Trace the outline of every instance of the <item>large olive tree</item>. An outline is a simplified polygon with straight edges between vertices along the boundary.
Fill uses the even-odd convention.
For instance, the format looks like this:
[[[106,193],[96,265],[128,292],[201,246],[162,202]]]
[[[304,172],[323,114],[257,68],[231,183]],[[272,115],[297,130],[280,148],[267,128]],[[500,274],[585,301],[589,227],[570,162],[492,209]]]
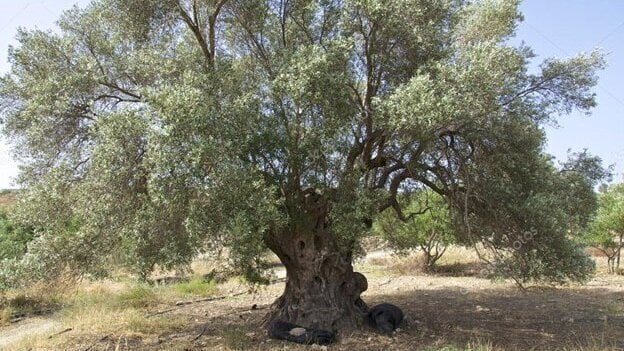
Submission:
[[[62,15],[58,31],[20,30],[16,47],[10,49],[11,72],[0,79],[0,106],[4,132],[23,162],[19,181],[26,190],[18,207],[19,215],[37,230],[23,261],[29,274],[50,277],[54,272],[106,273],[105,268],[121,263],[145,275],[157,264],[166,267],[187,264],[197,252],[229,247],[227,259],[251,280],[260,280],[266,249],[273,251],[286,266],[288,280],[269,317],[309,326],[334,330],[359,324],[366,307],[359,295],[367,286],[365,277],[353,271],[352,260],[360,251],[357,240],[369,229],[374,213],[390,208],[404,221],[415,214],[402,210],[397,195],[429,188],[443,197],[454,211],[459,241],[490,249],[501,271],[526,279],[585,279],[593,266],[568,237],[564,226],[572,209],[560,201],[569,184],[544,153],[544,124],[575,109],[587,111],[596,104],[591,89],[604,59],[594,52],[567,59],[547,59],[534,74],[527,70],[533,53],[526,47],[514,47],[508,42],[521,18],[516,0],[385,0],[96,0],[84,9],[75,8]]]

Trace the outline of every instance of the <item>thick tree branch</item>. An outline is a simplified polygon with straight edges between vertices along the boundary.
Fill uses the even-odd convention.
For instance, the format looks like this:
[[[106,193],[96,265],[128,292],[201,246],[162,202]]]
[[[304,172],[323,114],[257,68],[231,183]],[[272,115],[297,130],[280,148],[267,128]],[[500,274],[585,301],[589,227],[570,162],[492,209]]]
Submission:
[[[114,83],[101,80],[97,82],[102,85],[115,90],[133,98],[137,100],[142,100],[142,96],[137,93],[132,92],[126,89],[119,86],[115,83]]]
[[[184,21],[195,37],[202,51],[208,66],[214,68],[216,47],[216,23],[218,16],[227,0],[220,0],[215,3],[214,9],[208,19],[208,38],[205,37],[202,31],[201,19],[199,17],[198,0],[192,0],[191,13],[187,12],[183,5],[178,1],[177,6],[182,19]]]

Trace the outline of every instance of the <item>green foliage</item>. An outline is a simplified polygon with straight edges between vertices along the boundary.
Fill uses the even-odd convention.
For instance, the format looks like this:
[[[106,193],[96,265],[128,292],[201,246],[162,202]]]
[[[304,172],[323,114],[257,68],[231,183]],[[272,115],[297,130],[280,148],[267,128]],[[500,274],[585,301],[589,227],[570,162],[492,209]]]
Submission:
[[[28,269],[23,263],[23,259],[26,255],[28,251],[28,246],[35,238],[35,232],[32,226],[25,224],[21,224],[13,217],[11,212],[0,209],[0,291],[16,286],[21,282],[22,276]]]
[[[570,168],[557,169],[550,159],[535,153],[531,162],[531,155],[526,153],[522,155],[516,149],[520,145],[514,145],[504,154],[483,154],[484,157],[492,158],[487,167],[480,167],[482,175],[469,180],[476,198],[478,193],[481,198],[456,204],[458,208],[463,208],[463,217],[459,218],[464,240],[470,242],[489,233],[495,233],[481,242],[491,252],[497,275],[515,278],[520,283],[532,281],[538,277],[549,282],[561,283],[569,279],[583,281],[588,279],[594,270],[594,262],[584,253],[578,237],[597,208],[596,196],[592,188],[593,180],[584,174],[583,169]],[[509,164],[508,160],[515,158],[515,162]]]
[[[620,183],[606,187],[599,197],[599,208],[595,217],[585,234],[584,238],[587,244],[593,247],[597,248],[607,256],[608,260],[608,268],[610,272],[617,272],[619,269],[621,252],[624,247],[624,184]]]
[[[7,260],[21,258],[27,251],[27,245],[35,236],[33,228],[15,223],[9,217],[9,213],[0,210],[0,260]]]
[[[409,202],[404,211],[412,216],[405,222],[400,221],[390,208],[382,213],[375,219],[374,230],[389,243],[393,249],[401,253],[416,249],[422,251],[425,256],[425,265],[426,269],[432,269],[436,262],[444,253],[447,246],[453,243],[455,236],[452,226],[448,207],[441,196],[431,191],[421,191],[412,197],[406,196],[404,200]]]
[[[96,0],[83,9],[75,8],[62,15],[58,31],[19,30],[16,46],[10,49],[11,72],[0,78],[0,117],[4,131],[25,163],[18,181],[25,190],[15,214],[19,221],[39,230],[22,258],[3,265],[0,277],[6,277],[6,266],[28,282],[67,273],[102,276],[121,264],[145,278],[156,264],[166,268],[186,267],[195,255],[230,248],[230,264],[251,281],[267,281],[261,271],[268,247],[275,251],[292,250],[292,237],[317,230],[329,235],[316,251],[336,250],[345,257],[353,257],[360,251],[359,242],[376,213],[392,206],[401,215],[400,193],[432,190],[450,204],[459,242],[473,244],[483,242],[507,271],[524,279],[566,280],[586,278],[591,269],[566,231],[585,222],[589,206],[574,199],[589,192],[585,172],[560,172],[545,153],[543,125],[572,110],[588,113],[596,103],[592,88],[605,61],[598,51],[566,59],[546,59],[537,74],[527,73],[533,55],[529,49],[508,44],[521,17],[516,0],[489,0],[476,2],[396,0],[296,1],[283,8],[275,1],[208,1]],[[312,192],[321,199],[315,207],[305,201]],[[528,232],[535,233],[528,244],[515,245]],[[587,163],[577,162],[578,169],[588,170]]]

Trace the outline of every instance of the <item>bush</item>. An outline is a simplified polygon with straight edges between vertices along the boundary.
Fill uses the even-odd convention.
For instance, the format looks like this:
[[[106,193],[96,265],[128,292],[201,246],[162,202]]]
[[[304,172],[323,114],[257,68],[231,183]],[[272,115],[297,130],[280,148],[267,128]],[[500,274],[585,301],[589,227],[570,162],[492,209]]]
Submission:
[[[610,273],[617,273],[620,268],[621,251],[624,247],[624,183],[620,183],[604,188],[599,197],[599,207],[596,215],[585,234],[584,239],[586,244],[595,248],[602,252],[607,258],[608,262],[607,266]]]
[[[0,260],[21,258],[26,253],[27,249],[27,245],[34,237],[34,232],[32,228],[14,223],[11,219],[8,212],[0,210]]]

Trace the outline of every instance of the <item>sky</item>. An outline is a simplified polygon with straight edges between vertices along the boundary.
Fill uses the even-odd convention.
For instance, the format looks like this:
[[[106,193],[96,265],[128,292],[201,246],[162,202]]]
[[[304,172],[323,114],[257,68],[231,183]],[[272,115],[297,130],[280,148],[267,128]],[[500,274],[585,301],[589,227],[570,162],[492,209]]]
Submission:
[[[521,6],[525,21],[520,23],[514,43],[524,43],[532,48],[537,56],[534,68],[544,59],[550,57],[568,57],[580,52],[586,52],[598,47],[607,54],[608,67],[600,73],[600,80],[596,90],[598,106],[589,117],[576,113],[561,117],[557,128],[546,127],[548,142],[546,151],[561,160],[566,158],[567,150],[580,151],[586,148],[593,154],[600,156],[606,165],[615,164],[615,180],[624,181],[624,0],[524,0]],[[46,29],[53,29],[61,13],[75,4],[84,7],[90,0],[65,0],[31,1],[0,0],[0,75],[8,72],[7,51],[9,45],[15,45],[14,38],[18,27]],[[17,165],[11,156],[9,148],[0,135],[0,189],[15,187],[11,179],[17,175]]]
[[[587,148],[590,153],[600,156],[606,165],[615,164],[614,181],[622,182],[624,178],[624,0],[525,0],[521,7],[525,19],[519,26],[516,40],[525,42],[538,56],[539,61],[549,57],[568,57],[580,52],[587,52],[597,47],[607,54],[606,59],[609,66],[599,74],[599,82],[596,90],[598,105],[590,117],[577,113],[559,118],[559,128],[547,128],[548,145],[546,151],[565,161],[568,149],[579,151]]]
[[[9,65],[7,61],[7,53],[9,45],[16,45],[14,38],[19,27],[29,28],[50,29],[54,28],[56,20],[59,18],[63,11],[69,9],[76,4],[80,6],[84,6],[88,4],[90,0],[60,0],[38,1],[26,1],[0,0],[0,75],[4,75],[9,69]],[[11,180],[16,176],[18,171],[16,163],[11,156],[10,149],[0,134],[0,189],[12,188],[16,187]]]

